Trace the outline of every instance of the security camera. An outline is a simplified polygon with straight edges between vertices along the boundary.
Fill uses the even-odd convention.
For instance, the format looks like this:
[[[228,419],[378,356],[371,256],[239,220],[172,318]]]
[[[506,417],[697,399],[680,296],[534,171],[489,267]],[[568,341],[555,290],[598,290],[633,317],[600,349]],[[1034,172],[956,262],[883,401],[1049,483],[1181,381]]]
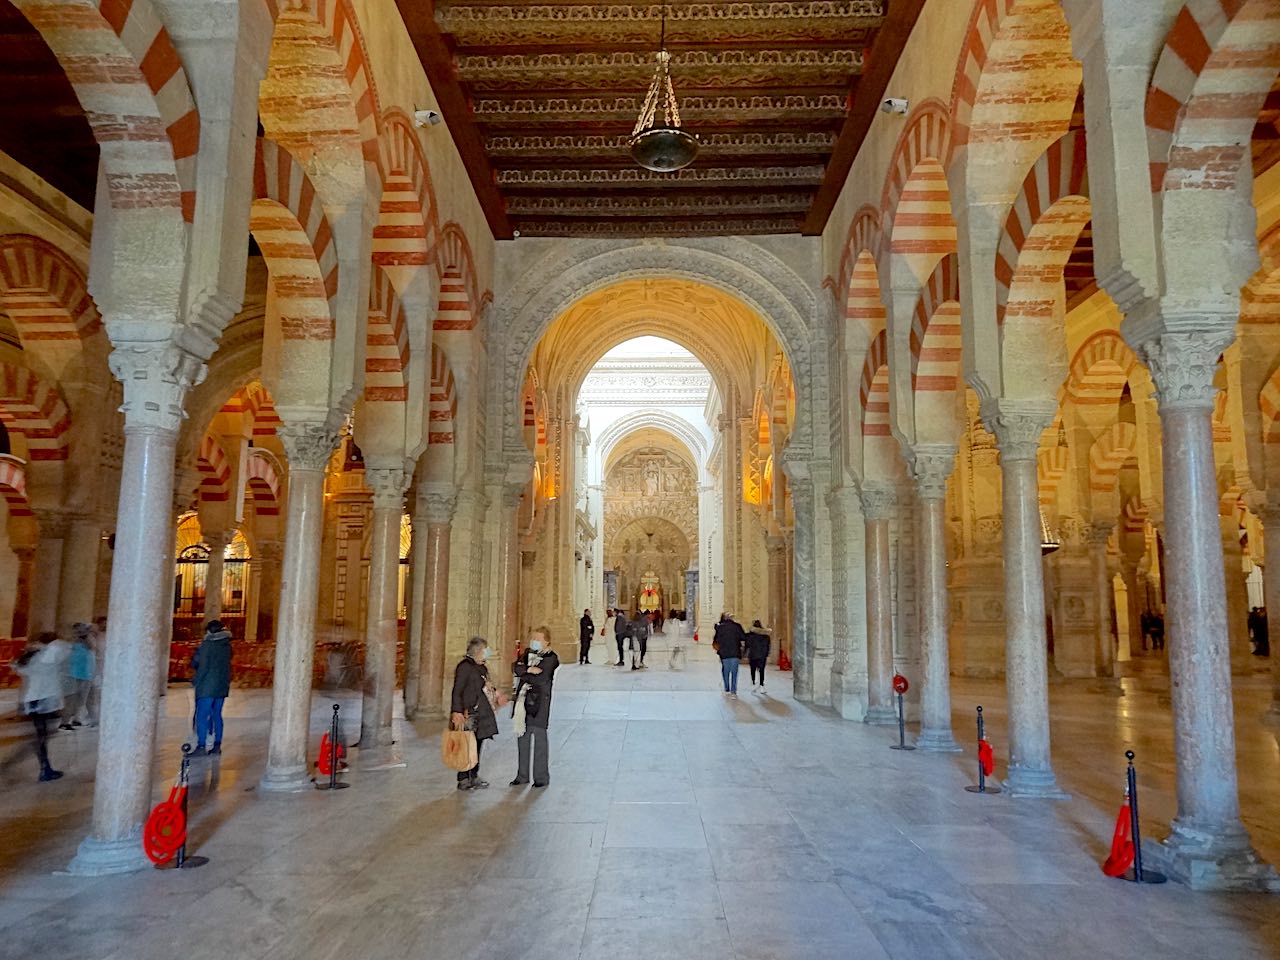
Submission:
[[[909,100],[902,98],[887,98],[881,104],[880,109],[887,114],[891,114],[906,115],[909,110]]]
[[[425,110],[415,110],[414,115],[415,126],[420,128],[437,125],[442,122],[442,116],[438,111],[430,109]]]

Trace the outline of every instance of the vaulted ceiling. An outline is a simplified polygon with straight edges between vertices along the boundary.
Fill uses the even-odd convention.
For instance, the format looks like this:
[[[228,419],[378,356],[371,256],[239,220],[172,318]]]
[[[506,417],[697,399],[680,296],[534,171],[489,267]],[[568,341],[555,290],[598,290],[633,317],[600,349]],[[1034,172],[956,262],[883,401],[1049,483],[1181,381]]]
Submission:
[[[691,166],[675,174],[648,173],[630,158],[627,142],[653,74],[662,10],[661,3],[499,0],[398,0],[398,4],[496,236],[682,235],[820,232],[842,184],[923,0],[773,0],[726,3],[675,1],[667,9],[666,41],[684,126],[700,140],[700,154]]]

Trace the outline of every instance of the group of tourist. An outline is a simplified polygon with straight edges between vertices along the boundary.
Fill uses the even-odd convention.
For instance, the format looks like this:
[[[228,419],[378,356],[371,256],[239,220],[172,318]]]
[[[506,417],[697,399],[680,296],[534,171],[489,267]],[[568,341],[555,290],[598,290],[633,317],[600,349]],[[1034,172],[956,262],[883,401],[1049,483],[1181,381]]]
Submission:
[[[737,678],[741,660],[745,657],[749,663],[753,692],[765,693],[765,668],[771,645],[771,631],[763,626],[760,619],[753,620],[751,630],[746,632],[730,613],[725,611],[714,628],[713,647],[720,660],[724,693],[732,699],[737,699]]]
[[[33,722],[34,745],[39,767],[38,780],[42,782],[57,780],[64,775],[50,763],[48,747],[52,726],[69,731],[85,726],[97,727],[101,688],[99,666],[106,622],[105,618],[100,618],[93,624],[77,623],[72,627],[69,641],[49,631],[38,633],[15,659],[14,668],[22,680],[20,699],[22,712]],[[3,766],[8,767],[12,761],[11,757]]]

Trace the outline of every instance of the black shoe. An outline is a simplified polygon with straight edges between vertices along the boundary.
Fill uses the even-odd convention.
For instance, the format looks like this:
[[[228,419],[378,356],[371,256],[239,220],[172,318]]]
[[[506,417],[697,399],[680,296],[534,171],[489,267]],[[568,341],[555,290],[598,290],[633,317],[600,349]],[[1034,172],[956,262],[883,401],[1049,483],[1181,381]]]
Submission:
[[[64,776],[63,772],[57,771],[50,767],[46,766],[41,772],[38,778],[40,782],[47,782],[59,779]]]
[[[640,668],[636,665],[632,663],[631,670],[637,670]]]
[[[624,661],[620,659],[621,660],[618,661],[613,665],[618,666],[625,666]]]
[[[490,786],[489,782],[481,779],[476,778],[471,780],[471,789],[484,789]]]
[[[221,743],[215,743],[209,751],[209,755],[221,755]]]
[[[509,782],[509,786],[516,786],[528,784],[530,781],[518,777]]]
[[[199,745],[192,749],[188,755],[190,757],[199,757],[206,756],[208,752],[203,745]]]
[[[458,790],[467,791],[471,790],[473,785],[470,779],[458,780],[457,787]]]
[[[535,782],[531,785],[535,788],[542,788],[547,786],[549,782]]]
[[[71,726],[77,728],[78,728],[84,725],[78,720],[71,721]]]
[[[59,725],[58,729],[63,730],[72,730],[74,729],[71,723],[66,722]]]

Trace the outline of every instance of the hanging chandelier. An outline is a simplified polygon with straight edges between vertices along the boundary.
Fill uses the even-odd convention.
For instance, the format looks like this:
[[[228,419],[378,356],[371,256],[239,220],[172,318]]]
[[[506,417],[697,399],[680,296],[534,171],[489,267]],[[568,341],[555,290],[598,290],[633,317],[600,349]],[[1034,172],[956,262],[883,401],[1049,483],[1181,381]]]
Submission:
[[[1046,517],[1043,508],[1040,508],[1039,515],[1041,530],[1041,544],[1042,556],[1046,556],[1054,552],[1060,548],[1061,544],[1061,540],[1057,533],[1050,528]]]
[[[638,119],[629,140],[631,155],[640,166],[655,172],[675,172],[689,165],[695,157],[698,149],[697,139],[681,128],[681,121],[669,71],[670,55],[665,49],[666,4],[663,0],[659,50],[656,56],[657,66]]]

